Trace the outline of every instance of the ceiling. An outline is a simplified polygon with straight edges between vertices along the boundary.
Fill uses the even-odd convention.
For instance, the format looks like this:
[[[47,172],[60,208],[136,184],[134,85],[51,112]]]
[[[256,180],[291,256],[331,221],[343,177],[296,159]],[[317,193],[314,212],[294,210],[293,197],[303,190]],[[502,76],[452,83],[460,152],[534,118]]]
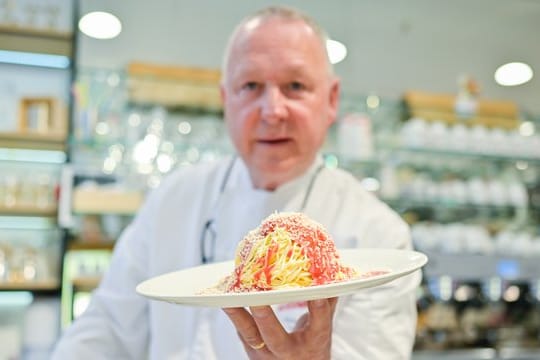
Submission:
[[[107,10],[117,15],[123,23],[123,31],[115,40],[95,40],[80,34],[79,43],[79,62],[82,66],[101,67],[121,67],[134,60],[158,63],[218,68],[220,64],[225,42],[234,25],[246,14],[270,4],[287,4],[301,9],[319,21],[332,37],[345,43],[348,48],[348,57],[335,68],[342,80],[344,92],[350,94],[376,94],[386,98],[399,99],[407,88],[446,93],[456,93],[458,76],[468,73],[480,83],[482,98],[503,99],[516,101],[524,112],[540,115],[540,1],[534,0],[349,0],[275,1],[253,0],[249,1],[189,0],[108,0],[80,1],[80,13],[96,10]],[[501,87],[494,82],[493,74],[497,66],[508,61],[523,61],[529,63],[537,73],[531,82],[516,87]]]

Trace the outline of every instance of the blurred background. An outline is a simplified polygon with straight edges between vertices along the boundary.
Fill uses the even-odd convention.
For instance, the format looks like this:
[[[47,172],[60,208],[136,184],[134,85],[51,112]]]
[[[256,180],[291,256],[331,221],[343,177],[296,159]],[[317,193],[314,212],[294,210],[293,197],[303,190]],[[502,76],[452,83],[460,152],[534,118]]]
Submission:
[[[416,296],[419,313],[414,359],[540,359],[540,80],[540,49],[535,38],[540,34],[540,0],[377,1],[281,1],[314,17],[330,34],[329,52],[343,85],[339,118],[332,128],[324,148],[325,166],[347,168],[370,190],[396,210],[411,226],[414,244],[431,258]],[[275,1],[109,0],[0,0],[0,359],[46,359],[62,329],[83,312],[108,263],[115,241],[144,199],[145,194],[176,168],[214,160],[233,152],[224,130],[218,87],[222,55],[228,35],[242,17]]]

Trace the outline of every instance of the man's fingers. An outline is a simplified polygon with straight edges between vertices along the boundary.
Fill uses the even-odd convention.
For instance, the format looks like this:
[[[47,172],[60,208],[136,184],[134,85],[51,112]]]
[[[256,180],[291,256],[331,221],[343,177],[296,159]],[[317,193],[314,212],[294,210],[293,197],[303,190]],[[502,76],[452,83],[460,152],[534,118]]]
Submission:
[[[337,305],[338,299],[339,298],[336,297],[327,299],[329,301],[332,311],[332,317],[334,313]]]
[[[257,325],[263,340],[267,344],[268,348],[278,352],[288,346],[289,339],[288,334],[278,319],[270,306],[258,306],[256,307],[251,307],[250,310]]]
[[[234,325],[249,354],[252,354],[254,350],[258,355],[260,351],[267,353],[271,352],[275,354],[287,354],[294,342],[290,335],[285,330],[270,306],[258,306],[250,308],[251,313],[243,308],[231,308],[223,309]],[[308,315],[300,319],[295,330],[300,331],[304,330],[309,340],[317,342],[328,340],[331,332],[332,326],[333,316],[337,303],[337,298],[316,300],[308,302]]]
[[[306,330],[309,333],[315,335],[320,334],[324,334],[332,330],[332,324],[333,316],[336,306],[337,302],[337,298],[331,298],[329,299],[321,299],[310,301],[308,301],[309,321],[309,325]]]
[[[263,347],[263,339],[260,333],[256,323],[250,313],[246,309],[242,308],[225,308],[224,311],[234,325],[242,341],[249,346],[254,349],[259,349]]]
[[[309,321],[309,315],[307,312],[303,314],[297,321],[294,328],[294,331],[299,331],[303,329],[308,325]]]

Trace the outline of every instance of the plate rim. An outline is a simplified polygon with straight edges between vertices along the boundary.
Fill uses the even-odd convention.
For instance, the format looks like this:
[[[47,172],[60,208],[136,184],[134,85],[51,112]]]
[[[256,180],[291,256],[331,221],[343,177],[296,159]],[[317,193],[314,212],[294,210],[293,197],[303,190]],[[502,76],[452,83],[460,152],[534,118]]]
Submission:
[[[229,302],[233,302],[237,298],[257,300],[267,297],[292,296],[305,296],[322,291],[335,289],[339,294],[339,289],[345,288],[343,295],[349,294],[362,288],[376,287],[410,274],[420,269],[428,263],[429,259],[426,254],[415,250],[374,248],[344,248],[338,250],[341,261],[345,254],[363,252],[373,252],[401,254],[407,254],[407,256],[416,256],[419,258],[415,262],[403,268],[398,272],[391,272],[366,278],[358,278],[326,284],[297,288],[275,289],[276,290],[229,293],[219,293],[195,294],[179,296],[172,294],[168,295],[164,294],[158,295],[145,292],[143,288],[156,279],[163,277],[174,276],[179,273],[189,272],[199,268],[233,265],[233,260],[224,261],[190,267],[157,275],[138,283],[135,289],[136,293],[150,300],[165,301],[179,305],[192,306],[215,307],[232,307],[230,306],[223,306],[210,303],[225,299]],[[365,283],[378,282],[375,285],[362,287]],[[220,277],[216,277],[216,281],[229,274],[224,274]],[[345,263],[346,265],[353,266],[355,265]]]

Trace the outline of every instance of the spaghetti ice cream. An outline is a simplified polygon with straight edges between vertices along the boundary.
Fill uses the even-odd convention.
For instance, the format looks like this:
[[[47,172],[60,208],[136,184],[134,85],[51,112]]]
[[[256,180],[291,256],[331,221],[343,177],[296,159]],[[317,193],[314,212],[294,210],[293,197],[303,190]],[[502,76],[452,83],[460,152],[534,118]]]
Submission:
[[[353,278],[358,276],[357,271],[341,263],[332,238],[323,226],[301,213],[275,213],[268,217],[255,229],[249,232],[239,244],[236,251],[234,272],[219,285],[220,290],[228,292],[237,292],[260,291],[287,288],[302,287],[332,283]]]

